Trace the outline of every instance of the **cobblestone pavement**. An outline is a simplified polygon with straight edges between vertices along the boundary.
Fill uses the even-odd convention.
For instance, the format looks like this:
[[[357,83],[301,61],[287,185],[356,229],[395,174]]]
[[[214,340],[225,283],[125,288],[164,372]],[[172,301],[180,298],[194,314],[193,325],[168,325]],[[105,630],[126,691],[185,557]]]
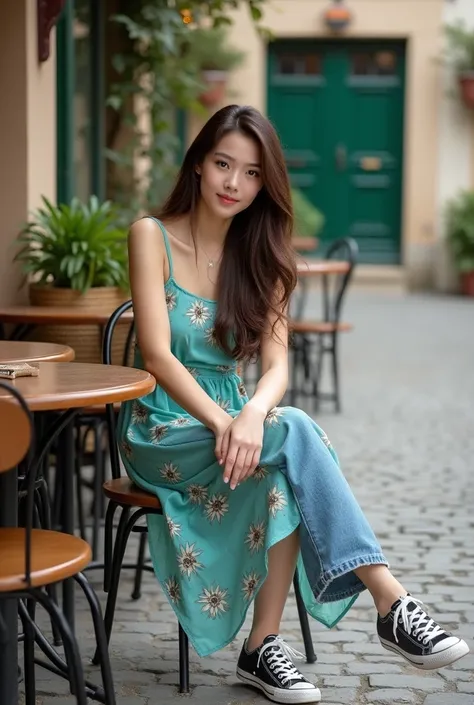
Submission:
[[[395,573],[414,594],[425,601],[443,624],[466,638],[474,652],[474,641],[474,303],[459,299],[404,295],[386,290],[352,291],[345,313],[356,329],[342,341],[343,413],[337,417],[328,407],[316,415],[337,449],[347,477],[380,538]],[[165,705],[187,701],[201,705],[260,705],[268,701],[238,683],[233,673],[242,638],[248,631],[249,619],[236,643],[209,658],[200,659],[192,653],[192,692],[189,697],[177,695],[177,624],[152,575],[146,578],[142,599],[131,601],[131,576],[123,575],[111,648],[119,705]],[[416,705],[474,705],[474,653],[441,672],[420,672],[382,649],[375,636],[374,612],[369,596],[364,594],[340,625],[331,632],[312,621],[312,632],[319,661],[313,665],[303,664],[302,671],[320,683],[323,703],[352,705],[412,703]],[[38,702],[42,705],[64,705],[72,701],[65,683],[38,668]],[[289,597],[281,633],[295,648],[303,649],[294,599]],[[78,624],[79,639],[84,659],[92,655],[93,641],[88,615],[80,602]],[[88,667],[91,677],[98,678],[97,669]],[[97,576],[93,579],[100,595],[100,583]]]

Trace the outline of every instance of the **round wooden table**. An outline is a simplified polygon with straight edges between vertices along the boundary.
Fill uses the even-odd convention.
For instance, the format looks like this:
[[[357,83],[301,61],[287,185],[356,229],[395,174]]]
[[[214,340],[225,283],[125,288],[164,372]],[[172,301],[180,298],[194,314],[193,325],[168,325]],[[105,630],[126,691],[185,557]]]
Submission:
[[[63,417],[66,424],[58,441],[56,466],[62,474],[62,494],[64,523],[63,530],[74,533],[74,451],[73,414],[82,407],[130,400],[147,394],[155,388],[156,381],[148,372],[132,368],[73,362],[40,362],[35,364],[39,369],[39,377],[21,377],[8,382],[22,393],[30,409],[36,412],[64,410]],[[13,693],[13,697],[0,705],[11,705],[17,703],[17,613],[15,600],[0,601],[0,615],[7,629],[7,639],[0,646],[0,692]],[[17,472],[11,471],[0,475],[0,526],[15,526],[17,522]],[[74,582],[69,579],[63,583],[64,600],[63,608],[71,627],[74,628]],[[12,398],[5,389],[0,388],[0,398]]]
[[[69,346],[50,343],[22,341],[4,341],[0,340],[0,364],[26,362],[26,363],[41,362],[69,362],[74,360],[75,354],[73,349]]]
[[[32,411],[40,411],[61,410],[119,402],[140,397],[154,390],[156,382],[148,372],[133,368],[89,363],[65,363],[39,362],[35,366],[39,368],[39,377],[20,377],[10,382],[21,392]],[[8,398],[8,394],[0,388],[0,398]]]
[[[311,260],[309,261],[299,261],[297,264],[297,269],[298,277],[302,278],[314,276],[329,275],[335,275],[346,274],[350,268],[350,263],[342,260]]]

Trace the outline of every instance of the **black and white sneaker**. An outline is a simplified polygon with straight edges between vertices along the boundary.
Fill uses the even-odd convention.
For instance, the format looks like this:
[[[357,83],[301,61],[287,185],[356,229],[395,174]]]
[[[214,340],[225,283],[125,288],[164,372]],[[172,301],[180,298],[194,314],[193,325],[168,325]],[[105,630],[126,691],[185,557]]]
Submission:
[[[304,658],[303,654],[292,649],[277,635],[268,635],[260,647],[250,652],[247,651],[245,641],[239,658],[236,673],[238,678],[245,683],[260,689],[271,700],[278,703],[315,703],[321,701],[321,695],[319,689],[304,677],[293,664],[292,658]]]
[[[444,630],[423,610],[421,601],[408,595],[394,602],[388,615],[383,618],[379,616],[377,622],[377,630],[380,641],[384,648],[397,653],[401,655],[413,665],[424,670],[430,670],[442,668],[458,660],[469,652],[469,648],[466,642]]]

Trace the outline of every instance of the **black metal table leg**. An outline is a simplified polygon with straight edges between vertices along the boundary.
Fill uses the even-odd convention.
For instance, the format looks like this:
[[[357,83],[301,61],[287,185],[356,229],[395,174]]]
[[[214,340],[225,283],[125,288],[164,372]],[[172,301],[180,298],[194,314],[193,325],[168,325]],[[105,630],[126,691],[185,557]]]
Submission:
[[[74,534],[74,469],[74,417],[71,417],[69,422],[62,431],[59,438],[57,456],[57,465],[56,472],[60,472],[62,477],[62,530],[70,534]],[[63,602],[64,614],[73,633],[74,633],[74,579],[68,579],[63,582]]]
[[[0,617],[5,628],[3,636],[0,640],[0,704],[5,705],[18,705],[18,672],[17,667],[18,645],[17,600],[0,600]],[[17,526],[17,472],[13,470],[0,475],[0,526]]]

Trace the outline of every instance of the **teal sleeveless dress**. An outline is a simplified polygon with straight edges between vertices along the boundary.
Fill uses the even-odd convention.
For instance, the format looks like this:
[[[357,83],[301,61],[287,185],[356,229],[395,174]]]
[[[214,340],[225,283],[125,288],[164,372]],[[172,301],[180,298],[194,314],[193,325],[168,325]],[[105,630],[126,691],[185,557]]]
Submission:
[[[285,459],[283,452],[283,418],[303,413],[290,407],[272,409],[264,424],[264,445],[260,464],[253,476],[232,491],[222,480],[223,470],[216,461],[214,434],[177,404],[163,389],[157,386],[155,391],[137,400],[123,403],[119,417],[118,432],[120,452],[127,473],[136,484],[158,496],[164,515],[149,515],[147,521],[150,553],[156,575],[193,647],[200,656],[206,656],[222,648],[235,638],[244,621],[248,608],[267,575],[267,553],[272,546],[291,534],[300,525],[300,512],[288,480],[280,468]],[[162,231],[169,261],[170,274],[165,286],[166,300],[171,330],[171,350],[211,398],[232,415],[237,415],[248,399],[242,380],[237,373],[236,361],[228,356],[215,344],[213,324],[217,305],[215,301],[196,296],[179,285],[174,279],[171,251],[166,232],[160,222],[156,220]],[[301,592],[307,611],[326,626],[333,626],[346,612],[356,597],[321,603],[317,602],[309,583],[301,555],[297,562]],[[321,445],[327,451],[327,436],[311,421],[322,441]],[[137,347],[134,366],[143,368],[142,357]]]

